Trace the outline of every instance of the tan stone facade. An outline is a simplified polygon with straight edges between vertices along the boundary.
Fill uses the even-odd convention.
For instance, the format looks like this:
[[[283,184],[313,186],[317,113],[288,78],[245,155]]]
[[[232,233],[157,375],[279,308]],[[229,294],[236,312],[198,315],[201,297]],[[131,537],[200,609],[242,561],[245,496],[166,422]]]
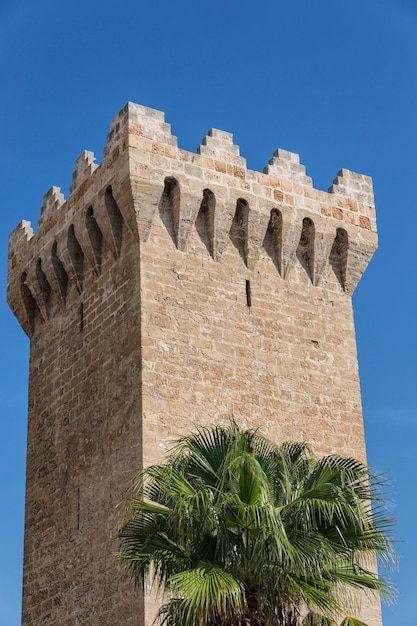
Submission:
[[[263,173],[248,170],[230,134],[213,129],[195,154],[179,150],[162,113],[129,103],[112,122],[103,163],[97,167],[93,154],[85,151],[77,161],[70,196],[66,202],[58,188],[52,188],[45,196],[37,234],[23,221],[10,236],[8,302],[31,341],[27,477],[23,625],[151,625],[152,591],[144,598],[133,590],[114,560],[112,538],[131,477],[142,467],[161,458],[175,437],[199,422],[226,421],[232,415],[241,426],[258,427],[273,440],[307,440],[321,453],[337,452],[366,459],[351,296],[377,245],[376,226],[371,179],[342,169],[328,193],[314,189],[297,155],[278,149]],[[382,624],[378,599],[364,605],[361,616],[373,626]]]

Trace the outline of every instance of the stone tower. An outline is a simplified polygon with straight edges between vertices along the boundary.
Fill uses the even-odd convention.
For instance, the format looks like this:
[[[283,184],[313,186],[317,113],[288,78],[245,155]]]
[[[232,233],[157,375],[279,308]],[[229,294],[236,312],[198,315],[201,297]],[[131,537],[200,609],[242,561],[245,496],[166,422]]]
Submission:
[[[101,166],[90,151],[78,157],[68,200],[55,186],[44,197],[37,233],[24,221],[10,235],[8,303],[31,341],[24,566],[23,625],[150,626],[153,596],[135,592],[115,563],[113,537],[120,514],[119,506],[134,474],[142,467],[161,458],[173,439],[197,422],[227,421],[231,415],[243,427],[258,427],[273,440],[308,440],[319,453],[335,452],[366,459],[351,296],[376,247],[377,239],[372,185],[369,177],[341,169],[328,192],[315,190],[296,154],[277,149],[263,173],[248,170],[230,133],[212,129],[195,154],[180,150],[162,113],[129,102],[113,121]],[[375,626],[382,624],[378,599],[364,605],[361,616]]]

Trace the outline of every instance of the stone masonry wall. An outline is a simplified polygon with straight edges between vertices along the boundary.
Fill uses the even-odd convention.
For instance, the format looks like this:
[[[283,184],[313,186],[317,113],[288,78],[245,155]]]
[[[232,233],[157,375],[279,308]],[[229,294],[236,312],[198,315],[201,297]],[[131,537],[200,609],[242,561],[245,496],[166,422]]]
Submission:
[[[31,348],[26,503],[23,625],[57,624],[64,626],[79,624],[116,624],[137,625],[140,603],[127,581],[115,573],[113,536],[120,516],[117,506],[125,495],[133,473],[141,464],[141,443],[140,396],[125,390],[140,388],[140,345],[138,296],[131,287],[135,282],[135,256],[126,250],[122,260],[115,261],[108,254],[104,255],[102,273],[98,279],[90,270],[85,277],[85,291],[81,297],[74,288],[68,293],[66,311],[51,319],[32,339]],[[80,310],[83,305],[82,321]]]
[[[351,296],[376,247],[376,222],[370,178],[341,169],[328,193],[314,189],[297,155],[278,149],[263,173],[249,171],[229,133],[212,129],[195,154],[179,150],[162,113],[129,103],[113,121],[102,165],[96,166],[93,154],[85,151],[77,161],[70,196],[66,202],[57,187],[46,194],[37,235],[23,222],[10,237],[8,302],[31,339],[30,385],[23,624],[115,624],[151,626],[156,603],[151,590],[145,592],[145,612],[141,595],[133,592],[114,561],[111,537],[121,512],[117,508],[137,470],[160,459],[176,437],[197,423],[225,422],[232,416],[243,426],[258,428],[275,440],[307,440],[321,453],[337,452],[366,459]],[[378,598],[364,603],[361,617],[373,626],[382,624]]]

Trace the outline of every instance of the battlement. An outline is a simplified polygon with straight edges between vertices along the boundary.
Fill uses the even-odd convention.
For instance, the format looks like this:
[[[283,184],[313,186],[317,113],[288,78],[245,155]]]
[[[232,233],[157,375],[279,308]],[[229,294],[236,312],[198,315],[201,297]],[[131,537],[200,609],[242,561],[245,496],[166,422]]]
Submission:
[[[212,128],[194,153],[181,150],[161,112],[129,102],[112,121],[102,164],[97,165],[93,152],[84,151],[76,162],[69,198],[65,199],[58,187],[52,187],[44,197],[37,233],[33,232],[28,222],[22,222],[9,237],[9,259],[8,303],[30,337],[38,323],[46,323],[52,313],[51,301],[65,308],[68,291],[72,288],[82,295],[86,263],[100,276],[103,249],[110,249],[116,261],[122,253],[122,244],[127,230],[139,247],[148,240],[161,203],[169,207],[171,236],[179,253],[186,254],[190,234],[198,218],[202,218],[208,239],[207,254],[213,263],[222,263],[225,249],[232,240],[241,252],[243,273],[255,271],[266,238],[272,239],[277,271],[282,280],[291,280],[291,268],[302,253],[312,285],[319,286],[331,255],[336,255],[340,266],[340,287],[348,296],[353,292],[377,245],[375,210],[371,178],[344,169],[340,170],[328,192],[315,189],[297,154],[278,149],[262,172],[248,170],[231,133]]]

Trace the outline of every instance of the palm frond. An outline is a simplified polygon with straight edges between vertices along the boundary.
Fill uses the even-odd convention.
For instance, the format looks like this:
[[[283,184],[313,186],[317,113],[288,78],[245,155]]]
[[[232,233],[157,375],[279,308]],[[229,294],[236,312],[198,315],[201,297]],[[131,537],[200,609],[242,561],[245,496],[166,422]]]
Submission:
[[[375,556],[390,563],[395,559],[390,534],[392,520],[387,517],[384,492],[386,481],[359,461],[334,455],[317,458],[308,444],[287,442],[281,445],[274,444],[256,430],[242,431],[233,420],[228,426],[199,427],[196,432],[179,439],[165,462],[145,469],[136,480],[133,497],[128,500],[124,519],[117,534],[119,544],[118,557],[127,567],[137,584],[150,576],[161,590],[173,592],[173,597],[160,608],[159,619],[164,626],[231,626],[250,615],[260,623],[273,625],[297,619],[307,611],[304,626],[333,626],[337,615],[350,613],[352,593],[362,591],[381,594],[386,600],[394,596],[392,586],[382,577],[374,573]],[[346,616],[342,626],[364,626],[360,621]]]
[[[369,626],[360,620],[352,617],[350,616],[346,616],[340,624],[340,626]]]
[[[200,623],[205,623],[217,614],[232,618],[245,613],[245,596],[243,584],[226,571],[210,564],[201,564],[199,567],[179,573],[171,577],[169,581],[173,588],[184,600],[185,618],[184,626]]]

